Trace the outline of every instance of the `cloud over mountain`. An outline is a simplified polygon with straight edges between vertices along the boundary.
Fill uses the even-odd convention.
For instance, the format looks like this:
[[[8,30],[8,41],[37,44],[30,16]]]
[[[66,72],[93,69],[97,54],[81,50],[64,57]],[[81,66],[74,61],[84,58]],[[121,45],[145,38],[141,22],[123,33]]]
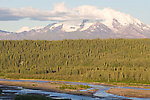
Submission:
[[[69,10],[65,7],[64,3],[60,3],[62,4],[56,4],[55,3],[54,8],[53,10],[45,11],[38,9],[30,7],[22,8],[0,8],[0,21],[7,21],[14,20],[18,20],[22,19],[27,18],[34,20],[41,20],[39,21],[48,20],[53,20],[60,21],[68,19],[69,15],[68,15],[70,11],[67,11]]]
[[[113,18],[117,18],[119,20],[123,20],[121,19],[125,20],[121,22],[128,22],[130,21],[129,17],[131,16],[126,14],[125,14],[122,16],[123,13],[122,13],[118,11],[113,10],[109,8],[99,9],[98,7],[94,6],[86,5],[80,6],[70,9],[68,9],[64,3],[63,1],[63,3],[55,4],[54,5],[54,9],[52,10],[42,10],[30,7],[22,8],[0,8],[0,21],[18,20],[22,19],[27,18],[34,20],[38,20],[43,21],[43,20],[52,21],[61,21],[76,20],[74,21],[86,19],[91,20],[106,20],[109,22],[104,22],[108,24],[112,22],[109,21],[112,21]]]

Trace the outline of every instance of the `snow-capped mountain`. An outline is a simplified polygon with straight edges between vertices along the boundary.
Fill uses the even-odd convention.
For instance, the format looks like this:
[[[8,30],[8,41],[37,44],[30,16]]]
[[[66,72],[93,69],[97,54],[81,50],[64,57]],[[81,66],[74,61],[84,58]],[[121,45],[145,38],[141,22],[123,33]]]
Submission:
[[[150,38],[150,26],[131,16],[127,14],[121,13],[121,12],[110,9],[106,8],[108,9],[104,9],[105,14],[104,12],[101,16],[101,19],[95,20],[90,20],[86,19],[82,20],[68,21],[50,24],[45,27],[37,28],[33,28],[30,30],[19,33],[20,34],[15,33],[7,35],[2,35],[1,34],[0,39],[28,39],[37,40],[35,39],[44,40],[53,40],[72,39],[85,39],[104,38]]]

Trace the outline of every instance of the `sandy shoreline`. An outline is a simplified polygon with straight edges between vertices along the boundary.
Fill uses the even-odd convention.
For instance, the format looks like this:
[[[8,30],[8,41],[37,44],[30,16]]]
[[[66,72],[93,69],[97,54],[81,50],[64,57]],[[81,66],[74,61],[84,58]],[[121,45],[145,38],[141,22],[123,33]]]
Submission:
[[[133,87],[137,88],[150,89],[150,84],[145,84],[131,83],[126,84],[128,83],[116,83],[116,81],[114,85],[114,83],[105,83],[93,82],[94,83],[89,83],[95,85],[100,85],[114,87]]]
[[[130,97],[143,98],[150,98],[150,90],[145,90],[133,89],[119,88],[112,88],[107,91],[105,92],[109,93],[121,96]]]
[[[76,95],[89,96],[93,97],[93,95],[97,90],[98,89],[94,89],[89,91],[80,91],[79,89],[73,90],[75,89],[59,89],[59,87],[60,87],[62,83],[61,82],[59,83],[60,82],[56,83],[52,82],[43,83],[29,82],[14,82],[10,81],[12,82],[8,81],[0,81],[0,85],[16,86],[20,86],[24,88],[33,89],[47,91],[53,92],[64,93]]]
[[[33,81],[31,80],[36,81],[50,81],[63,82],[61,83],[65,82],[63,83],[68,82],[74,82],[85,83],[95,85],[111,86],[114,87],[130,87],[145,88],[149,88],[150,90],[150,84],[144,84],[140,83],[142,84],[138,83],[124,83],[116,82],[112,83],[114,82],[110,83],[111,82],[107,83],[109,82],[90,82],[80,81],[76,81],[62,80],[55,80],[41,79],[19,79],[5,78],[7,80],[23,80],[24,81],[29,80]],[[0,79],[5,79],[2,77],[0,77]]]

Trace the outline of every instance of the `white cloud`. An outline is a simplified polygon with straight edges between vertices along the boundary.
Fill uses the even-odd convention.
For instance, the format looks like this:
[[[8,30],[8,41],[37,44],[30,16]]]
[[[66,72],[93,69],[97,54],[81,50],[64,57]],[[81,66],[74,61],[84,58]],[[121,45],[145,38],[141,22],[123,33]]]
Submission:
[[[22,8],[18,9],[14,8],[0,8],[0,21],[17,20],[19,20],[25,18],[29,18],[33,20],[44,20],[59,21],[78,20],[88,19],[91,20],[103,20],[103,23],[108,25],[112,23],[113,18],[117,18],[118,20],[124,24],[129,22],[134,21],[132,17],[129,15],[122,13],[118,11],[113,10],[109,8],[99,9],[99,8],[95,6],[85,5],[70,9],[69,9],[65,6],[64,2],[59,4],[54,4],[54,9],[52,10],[47,11],[43,11],[39,9],[37,9],[30,7]]]
[[[68,12],[68,11],[67,7],[66,7],[64,2],[58,4],[54,4],[54,10],[51,12],[55,12],[53,13],[58,12],[63,13]]]
[[[23,27],[17,31],[16,30],[17,33],[25,31],[27,31],[32,30],[30,28],[25,26],[26,27]]]

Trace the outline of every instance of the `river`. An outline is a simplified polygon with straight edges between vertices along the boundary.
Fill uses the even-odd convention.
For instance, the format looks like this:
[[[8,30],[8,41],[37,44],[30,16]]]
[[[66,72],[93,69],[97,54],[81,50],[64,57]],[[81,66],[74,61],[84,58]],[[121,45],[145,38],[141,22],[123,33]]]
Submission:
[[[5,88],[3,90],[4,93],[14,94],[12,93],[19,94],[35,93],[43,94],[47,95],[49,97],[58,98],[62,98],[66,99],[65,98],[69,99],[69,98],[73,100],[110,100],[114,99],[116,100],[125,99],[140,100],[150,100],[150,98],[132,98],[121,96],[114,95],[109,93],[107,93],[105,92],[111,88],[113,87],[111,86],[95,85],[90,84],[86,83],[76,82],[64,82],[66,83],[73,84],[77,84],[88,85],[92,87],[92,88],[85,90],[80,90],[83,91],[87,91],[91,89],[99,89],[96,93],[92,94],[95,96],[94,97],[82,96],[75,95],[62,93],[50,92],[39,90],[26,89],[21,87],[11,86],[6,87],[1,85],[0,87],[3,88],[1,87]],[[60,82],[58,81],[46,81],[30,80],[12,80],[4,79],[0,79],[0,81],[8,81],[12,82],[10,81],[19,82],[35,82],[39,83],[48,82]],[[137,88],[133,87],[117,87],[120,88],[138,89],[145,90],[150,90],[150,89]],[[0,97],[0,100],[1,100],[5,99],[6,100],[5,98],[6,97]]]

